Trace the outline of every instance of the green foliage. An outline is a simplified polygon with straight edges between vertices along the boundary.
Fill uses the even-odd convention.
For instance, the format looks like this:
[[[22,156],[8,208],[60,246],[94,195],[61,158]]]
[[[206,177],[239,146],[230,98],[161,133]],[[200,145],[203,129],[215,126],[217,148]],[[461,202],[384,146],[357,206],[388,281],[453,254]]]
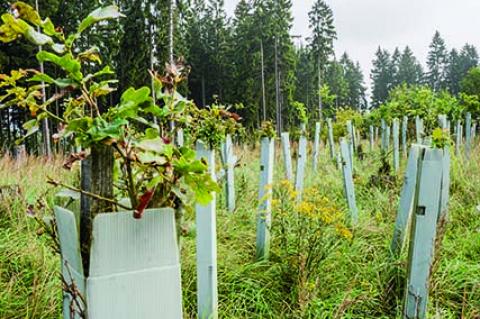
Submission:
[[[215,149],[220,146],[223,141],[224,141],[227,134],[234,135],[242,128],[238,121],[239,119],[238,115],[229,111],[224,105],[214,104],[205,108],[196,110],[195,119],[193,125],[197,127],[194,134],[194,139],[199,140],[207,144],[211,149]]]
[[[352,123],[356,128],[357,130],[361,130],[363,126],[364,120],[362,114],[355,110],[351,109],[345,109],[341,108],[335,113],[336,120],[333,124],[333,131],[334,137],[337,141],[342,137],[344,137],[348,135],[347,128],[347,121],[352,121]]]
[[[334,105],[337,97],[336,95],[332,93],[330,88],[327,84],[323,84],[320,90],[319,94],[322,100],[322,102],[325,107],[323,110],[323,113],[330,116],[334,114],[335,109]]]
[[[377,109],[371,112],[370,117],[370,121],[379,127],[382,118],[390,122],[395,118],[401,118],[405,115],[412,119],[419,115],[424,121],[424,125],[427,133],[432,132],[432,130],[438,126],[438,115],[444,114],[451,119],[455,119],[462,118],[463,111],[463,107],[455,97],[445,91],[437,92],[432,91],[428,86],[408,86],[404,84],[391,91],[387,102],[383,104]]]
[[[289,305],[303,315],[308,306],[320,293],[317,283],[318,279],[316,275],[317,270],[342,239],[349,241],[353,236],[352,232],[345,226],[344,213],[337,205],[326,197],[316,188],[306,189],[303,196],[305,200],[297,204],[297,195],[293,185],[285,179],[274,191],[274,209],[272,229],[272,235],[278,239],[274,252],[283,262],[281,268],[284,280],[288,282],[293,282],[297,284],[291,287]]]
[[[258,132],[259,137],[262,138],[266,137],[269,138],[274,138],[277,136],[276,129],[276,128],[273,122],[269,121],[263,121],[260,128]]]
[[[463,79],[462,79],[460,84],[461,88],[461,92],[470,95],[475,95],[480,96],[480,67],[476,67],[471,69],[470,69]]]
[[[308,123],[308,119],[307,110],[304,104],[300,102],[296,101],[292,102],[292,107],[295,111],[296,116],[299,121],[303,124],[307,124]]]
[[[433,130],[432,135],[432,147],[442,149],[451,145],[452,143],[449,132],[440,128],[437,128]]]
[[[224,137],[227,128],[231,129],[232,124],[219,116],[217,111],[214,123],[211,116],[197,116],[204,114],[191,103],[180,96],[177,91],[177,87],[186,77],[188,70],[180,63],[168,65],[164,75],[153,74],[155,104],[150,87],[128,88],[122,93],[119,103],[103,111],[98,98],[116,91],[114,74],[107,65],[97,72],[89,73],[91,64],[100,64],[101,60],[97,48],[91,48],[79,53],[75,46],[75,40],[95,23],[122,16],[115,6],[96,9],[81,22],[76,32],[66,37],[62,34],[56,34],[57,42],[46,41],[54,52],[44,51],[37,53],[37,59],[41,62],[52,63],[62,70],[60,77],[41,73],[35,70],[12,72],[10,76],[4,75],[0,77],[0,89],[5,92],[2,96],[2,102],[8,106],[28,107],[34,120],[24,123],[29,135],[37,130],[41,119],[48,117],[58,122],[62,129],[57,135],[57,139],[64,138],[73,138],[77,146],[85,149],[98,145],[109,145],[116,151],[122,173],[120,179],[115,183],[122,185],[118,194],[129,197],[133,208],[141,207],[138,217],[149,203],[143,203],[144,198],[152,199],[148,194],[153,194],[153,204],[158,207],[177,207],[179,203],[186,200],[184,193],[188,191],[192,192],[199,203],[206,203],[212,199],[211,192],[218,190],[218,186],[212,181],[205,164],[195,158],[195,153],[189,149],[176,147],[171,142],[173,138],[167,135],[160,136],[160,128],[168,126],[171,121],[179,122],[179,127],[186,126],[196,117],[196,127],[202,130],[210,124],[214,124],[213,128],[221,128]],[[32,8],[23,3],[17,3],[22,9],[18,18],[7,14],[1,27],[9,37],[3,41],[11,41],[21,35],[38,44],[38,39],[46,39],[54,28],[47,19],[42,21]],[[29,86],[27,83],[45,81],[46,85],[56,85],[61,91],[45,102],[41,102],[42,92],[42,85]],[[62,116],[58,116],[48,109],[57,100],[65,103],[65,111]],[[27,36],[33,28],[28,22],[41,26],[44,33],[37,33],[34,39]],[[63,51],[59,56],[58,49],[63,47]],[[154,116],[158,121],[160,126],[153,120]]]

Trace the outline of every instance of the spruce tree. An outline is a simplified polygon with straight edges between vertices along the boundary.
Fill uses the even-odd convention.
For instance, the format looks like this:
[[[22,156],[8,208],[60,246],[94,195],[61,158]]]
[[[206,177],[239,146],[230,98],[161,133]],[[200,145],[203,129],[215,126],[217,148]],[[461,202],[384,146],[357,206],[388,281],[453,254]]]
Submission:
[[[392,78],[391,57],[387,50],[383,50],[379,47],[375,54],[375,58],[373,61],[373,67],[371,71],[372,89],[372,106],[377,107],[388,99],[389,92],[393,85]]]
[[[428,83],[432,88],[433,90],[438,91],[444,89],[447,85],[446,81],[447,75],[447,51],[445,43],[438,31],[436,31],[432,41],[429,47],[430,49],[427,60],[427,65],[428,69],[427,78]]]
[[[322,80],[325,76],[325,72],[330,59],[334,52],[333,43],[337,36],[334,24],[333,12],[324,0],[316,0],[308,15],[309,17],[309,26],[312,32],[312,36],[309,43],[311,50],[311,57],[314,62],[315,68],[317,71],[317,94],[322,84]],[[322,106],[320,95],[318,95],[319,100],[318,101],[319,112],[321,112]]]
[[[342,65],[344,73],[344,79],[347,85],[347,90],[348,94],[344,105],[359,109],[365,108],[366,104],[365,97],[365,93],[366,89],[364,85],[364,79],[362,71],[359,63],[354,63],[350,58],[346,52],[342,56],[340,60],[340,64]]]
[[[396,47],[391,57],[392,80],[392,86],[393,88],[397,86],[399,83],[398,78],[399,66],[401,58],[401,53],[398,47]]]
[[[403,84],[412,85],[422,84],[423,74],[423,70],[421,64],[418,62],[410,48],[406,46],[401,55],[400,60],[398,66],[398,70],[396,74],[396,84],[399,85]]]

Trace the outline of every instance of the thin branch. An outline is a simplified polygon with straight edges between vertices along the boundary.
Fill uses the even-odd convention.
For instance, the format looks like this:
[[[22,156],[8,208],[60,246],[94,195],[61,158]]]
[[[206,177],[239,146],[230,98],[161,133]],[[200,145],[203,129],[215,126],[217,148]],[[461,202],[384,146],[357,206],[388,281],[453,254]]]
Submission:
[[[70,185],[65,184],[59,181],[55,180],[50,177],[47,177],[47,183],[56,186],[60,186],[73,191],[77,192],[86,196],[88,196],[97,200],[105,201],[106,202],[114,205],[129,211],[134,209],[131,207],[129,207],[119,203],[116,201],[112,199],[106,198],[96,194],[86,191],[83,190]]]

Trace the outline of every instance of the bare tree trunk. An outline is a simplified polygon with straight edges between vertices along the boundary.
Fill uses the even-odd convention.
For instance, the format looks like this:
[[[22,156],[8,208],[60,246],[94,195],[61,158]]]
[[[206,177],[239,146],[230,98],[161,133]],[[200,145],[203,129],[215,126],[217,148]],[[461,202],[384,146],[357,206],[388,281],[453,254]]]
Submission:
[[[82,165],[81,180],[81,186],[82,190],[90,192],[105,198],[113,199],[113,167],[114,163],[113,150],[110,146],[104,145],[100,145],[91,147],[91,154],[87,161],[83,161]],[[85,275],[88,276],[89,272],[89,263],[90,249],[92,237],[92,226],[94,217],[98,214],[104,212],[112,212],[113,208],[111,204],[104,201],[88,198],[82,195],[81,200],[80,227],[80,233],[81,251]]]
[[[264,56],[263,41],[262,39],[260,43],[261,47],[261,67],[262,71],[261,75],[262,93],[262,99],[263,117],[263,121],[267,121],[266,106],[265,86],[265,74],[264,60]]]

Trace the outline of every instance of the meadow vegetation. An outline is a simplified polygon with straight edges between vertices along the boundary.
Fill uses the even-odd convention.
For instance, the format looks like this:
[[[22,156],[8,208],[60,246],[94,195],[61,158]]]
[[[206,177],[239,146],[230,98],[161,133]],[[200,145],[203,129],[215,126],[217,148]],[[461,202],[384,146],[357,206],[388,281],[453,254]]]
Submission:
[[[322,147],[319,169],[315,174],[309,166],[305,195],[300,203],[295,202],[295,193],[290,183],[284,180],[280,148],[277,147],[275,176],[271,258],[267,261],[255,262],[255,229],[258,198],[259,149],[245,151],[241,148],[236,149],[241,164],[236,170],[237,209],[232,215],[226,211],[223,193],[218,194],[217,224],[218,246],[219,318],[399,318],[401,314],[406,268],[406,249],[397,261],[390,256],[389,248],[403,178],[401,173],[387,183],[372,183],[372,177],[377,175],[381,164],[379,151],[368,152],[363,160],[355,160],[355,187],[360,214],[359,223],[353,231],[349,224],[347,209],[344,197],[341,173],[329,158],[328,150]],[[61,297],[60,261],[51,239],[27,212],[28,206],[46,194],[44,205],[53,206],[55,191],[47,187],[45,181],[47,176],[67,181],[77,179],[78,169],[68,172],[62,169],[62,157],[48,161],[31,157],[20,163],[5,155],[0,161],[0,318],[56,318],[60,317]],[[444,234],[443,241],[437,245],[436,261],[431,282],[429,316],[437,318],[480,318],[480,224],[480,148],[475,144],[470,161],[454,157],[452,162],[451,187],[448,224],[440,231]],[[184,318],[196,318],[195,226],[193,212],[186,212],[182,242],[182,266]],[[36,218],[41,218],[43,213],[38,210]]]

